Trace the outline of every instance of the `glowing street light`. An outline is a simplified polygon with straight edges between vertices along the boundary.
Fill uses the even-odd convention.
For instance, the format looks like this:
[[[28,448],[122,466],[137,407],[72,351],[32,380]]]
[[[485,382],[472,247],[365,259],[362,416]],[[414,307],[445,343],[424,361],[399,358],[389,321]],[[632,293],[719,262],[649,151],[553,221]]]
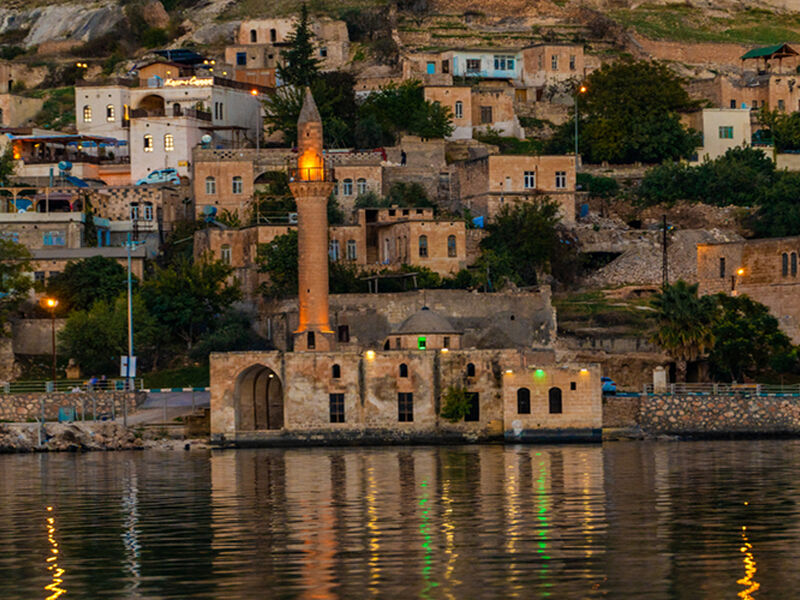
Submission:
[[[579,109],[579,99],[580,95],[586,93],[588,89],[585,85],[581,84],[578,88],[575,97],[575,133],[574,138],[575,150],[575,161],[576,183],[576,189],[577,187],[577,175],[579,166],[578,161],[579,161],[578,154],[578,131]]]
[[[56,380],[56,347],[55,324],[55,310],[58,305],[58,299],[51,297],[43,298],[43,304],[50,310],[51,316],[51,327],[52,349],[52,367],[51,374],[54,385]]]

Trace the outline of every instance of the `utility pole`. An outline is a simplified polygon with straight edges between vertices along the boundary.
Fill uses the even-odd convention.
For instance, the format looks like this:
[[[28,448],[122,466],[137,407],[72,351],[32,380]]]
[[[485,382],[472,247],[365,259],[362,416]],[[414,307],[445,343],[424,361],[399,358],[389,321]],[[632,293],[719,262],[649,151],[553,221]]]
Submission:
[[[668,235],[667,218],[665,214],[662,217],[662,288],[666,288],[669,284],[668,263]]]

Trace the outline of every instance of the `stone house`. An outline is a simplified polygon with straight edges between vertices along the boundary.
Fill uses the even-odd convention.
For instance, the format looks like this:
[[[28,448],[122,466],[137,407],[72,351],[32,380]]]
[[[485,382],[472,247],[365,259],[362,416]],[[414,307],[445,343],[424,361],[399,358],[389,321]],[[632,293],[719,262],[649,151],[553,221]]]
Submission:
[[[425,86],[424,91],[425,99],[432,102],[437,102],[449,108],[453,116],[454,130],[448,139],[472,139],[473,133],[490,129],[497,130],[503,135],[522,138],[524,132],[515,113],[514,104],[514,88],[509,85],[496,84],[492,86]]]
[[[91,247],[71,248],[47,247],[31,250],[32,257],[30,261],[35,282],[45,284],[48,278],[61,273],[69,262],[76,262],[83,259],[95,256],[102,256],[116,260],[123,267],[127,267],[127,249],[119,247]],[[133,275],[141,280],[143,276],[147,251],[143,246],[131,250],[131,268]]]
[[[526,47],[520,52],[522,64],[521,78],[526,87],[540,89],[550,85],[570,80],[581,81],[585,76],[585,66],[584,49],[582,45],[565,43],[541,43]]]
[[[85,214],[81,212],[59,212],[45,213],[29,211],[23,212],[6,212],[0,213],[0,239],[10,240],[23,245],[30,250],[55,247],[68,248],[81,248],[84,243],[84,230]]]
[[[703,145],[697,149],[697,163],[708,159],[712,160],[724,155],[726,151],[732,148],[749,146],[752,141],[751,118],[751,111],[747,109],[707,108],[685,116],[683,120],[693,129],[703,133]]]
[[[779,322],[781,330],[785,332],[795,344],[800,343],[800,281],[798,277],[798,256],[800,252],[800,237],[746,240],[734,242],[697,245],[697,272],[700,294],[747,294],[750,298],[767,306]]]

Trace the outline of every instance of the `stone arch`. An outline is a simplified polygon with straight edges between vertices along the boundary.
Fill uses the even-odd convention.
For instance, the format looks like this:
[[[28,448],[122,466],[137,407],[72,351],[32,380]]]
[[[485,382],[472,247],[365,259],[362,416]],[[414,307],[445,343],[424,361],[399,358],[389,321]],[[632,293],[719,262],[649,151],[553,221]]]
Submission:
[[[268,366],[261,364],[255,364],[242,371],[236,379],[234,400],[236,431],[278,430],[283,428],[284,418],[283,385],[277,372]]]
[[[162,96],[155,94],[149,94],[141,99],[136,109],[143,109],[147,111],[151,114],[156,113],[164,114],[165,110],[165,101]]]

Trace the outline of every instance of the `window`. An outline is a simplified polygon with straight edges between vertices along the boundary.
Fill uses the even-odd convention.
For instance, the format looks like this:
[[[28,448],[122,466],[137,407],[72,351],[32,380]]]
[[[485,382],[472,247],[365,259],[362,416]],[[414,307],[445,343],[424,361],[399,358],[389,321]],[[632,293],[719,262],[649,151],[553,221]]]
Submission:
[[[442,60],[441,65],[442,73],[446,74],[450,72],[450,69],[449,60]]]
[[[443,348],[448,349],[449,349],[450,345],[450,337],[448,336],[443,336],[443,345],[442,343]]]
[[[343,188],[342,192],[344,196],[353,196],[353,180],[348,178],[343,180]]]
[[[132,203],[130,209],[130,219],[135,221],[139,219],[139,207],[138,203]]]
[[[426,350],[427,341],[425,336],[419,336],[417,340],[417,348],[420,350]]]
[[[558,56],[556,55],[552,55],[551,58],[551,69],[554,71],[558,71]]]
[[[256,43],[257,41],[257,32],[255,29],[251,29],[250,32],[250,42],[252,43]]]
[[[336,364],[333,364],[331,368],[331,377],[334,379],[339,379],[341,376],[341,370],[340,365]]]
[[[555,174],[555,185],[556,189],[566,189],[566,171],[557,171]]]
[[[733,126],[719,126],[719,139],[733,139]]]
[[[480,109],[481,119],[481,123],[484,124],[493,123],[492,112],[492,106],[481,106]]]
[[[519,388],[517,391],[517,414],[531,414],[530,394],[530,390],[527,388]]]
[[[330,423],[345,423],[344,402],[344,393],[333,393],[329,395],[330,417]]]
[[[362,195],[360,194],[365,194],[367,191],[367,184],[366,179],[360,177],[357,181],[357,194]]]
[[[476,422],[480,420],[479,393],[475,392],[467,392],[468,399],[470,403],[470,408],[468,413],[464,416],[464,421],[469,422]]]
[[[549,390],[548,394],[549,404],[549,414],[560,414],[563,412],[562,399],[562,393],[561,389],[557,387],[554,387]]]
[[[408,376],[408,368],[407,364],[403,363],[402,362],[399,366],[399,377],[403,378],[407,378]]]
[[[778,101],[778,109],[782,111],[785,110],[785,104],[784,100],[780,99]]]
[[[232,194],[243,194],[243,180],[241,176],[234,176],[232,179]]]
[[[319,51],[319,53],[320,57],[324,58],[327,57],[327,48],[325,47],[321,47]]]
[[[730,102],[730,107],[731,109],[735,109],[736,107],[736,99],[731,99]]]
[[[456,101],[455,104],[454,114],[456,119],[459,119],[463,118],[463,102],[461,101]]]
[[[329,248],[329,256],[332,261],[338,261],[340,257],[340,246],[338,240],[335,239],[330,241]]]
[[[782,257],[782,276],[787,276],[788,274],[788,254],[783,252]]]
[[[115,109],[114,105],[110,104],[106,106],[106,118],[108,122],[114,122],[115,120]]]
[[[514,69],[514,62],[515,60],[513,56],[500,56],[494,55],[494,70],[510,71]]]
[[[398,393],[398,422],[413,422],[413,393]]]
[[[92,110],[90,106],[86,105],[83,108],[83,122],[88,123],[92,121]]]
[[[791,274],[792,278],[797,276],[797,254],[793,251],[790,256]]]
[[[171,134],[164,134],[164,150],[168,152],[174,150],[174,136]]]
[[[569,60],[569,68],[574,71],[576,68],[576,59],[575,55],[570,55]]]
[[[145,134],[143,140],[143,146],[144,152],[153,152],[154,148],[153,140],[153,136],[150,134]]]
[[[467,377],[474,377],[476,372],[476,369],[474,364],[472,363],[468,363],[466,371]]]
[[[419,257],[423,258],[428,256],[428,241],[426,235],[420,235],[418,242],[418,251]]]
[[[726,270],[726,264],[725,259],[726,258],[722,257],[719,260],[719,268],[720,278],[725,278]]]
[[[43,234],[43,246],[65,246],[65,236],[63,231],[50,231]]]
[[[143,206],[144,209],[143,214],[143,219],[146,221],[153,221],[153,206],[152,202],[145,202]]]
[[[308,332],[307,335],[307,348],[310,349],[315,349],[315,333],[313,332]]]
[[[208,195],[216,195],[216,179],[212,176],[208,176],[210,177],[206,177],[205,184],[205,193]]]
[[[236,55],[236,65],[239,66],[246,66],[247,64],[247,53],[245,52],[237,52]]]
[[[577,387],[576,384],[576,382],[572,381],[574,382],[570,382],[570,389],[571,391],[575,391]]]
[[[346,254],[347,260],[353,261],[357,260],[357,248],[356,241],[351,239],[347,241],[346,246]]]
[[[481,67],[481,63],[480,59],[466,59],[466,70],[467,74],[476,74],[480,72]]]
[[[277,34],[276,29],[272,28],[274,29],[270,29],[270,42],[276,42],[277,40]]]
[[[350,342],[349,333],[349,325],[340,325],[337,329],[337,338],[339,342],[346,343]]]
[[[524,189],[536,189],[536,175],[535,171],[524,171]]]
[[[450,235],[447,239],[447,253],[448,257],[457,257],[456,238],[454,235]]]
[[[35,271],[34,274],[34,282],[37,283],[44,283],[45,281],[45,272],[43,271]]]

